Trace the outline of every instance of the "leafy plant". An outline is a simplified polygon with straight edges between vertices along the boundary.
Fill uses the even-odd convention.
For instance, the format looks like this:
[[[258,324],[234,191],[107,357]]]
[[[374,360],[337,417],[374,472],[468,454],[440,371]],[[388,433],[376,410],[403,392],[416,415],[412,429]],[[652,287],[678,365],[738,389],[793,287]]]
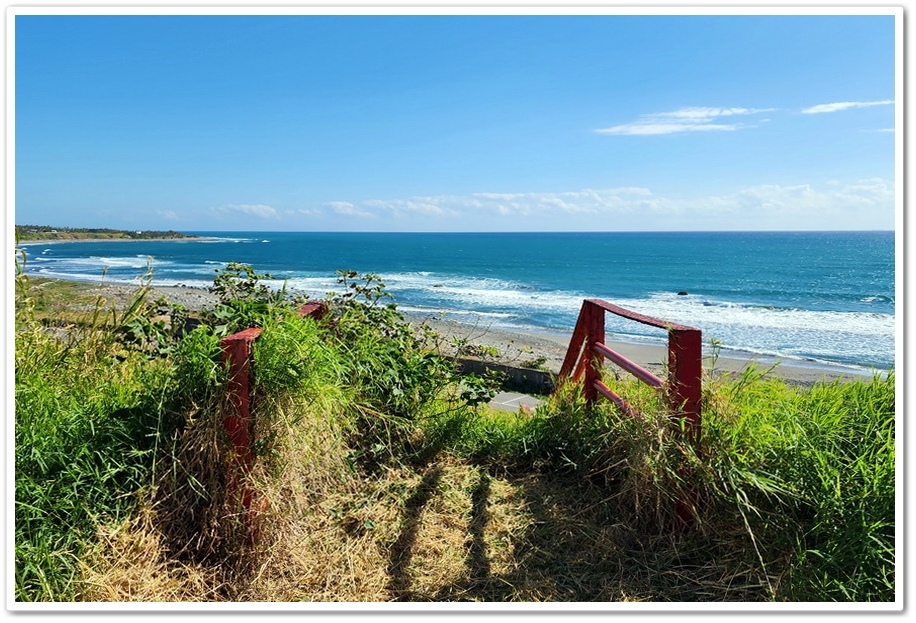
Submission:
[[[547,359],[546,357],[537,357],[532,359],[524,360],[518,365],[522,366],[520,367],[540,370],[544,370]]]
[[[338,271],[338,282],[344,286],[343,293],[332,295],[329,301],[335,335],[346,355],[345,359],[354,385],[369,408],[400,418],[413,419],[423,414],[449,391],[453,392],[462,382],[464,388],[454,397],[466,404],[478,404],[495,390],[493,379],[460,377],[454,363],[427,349],[423,337],[429,327],[422,326],[418,332],[411,327],[397,308],[380,277],[374,274],[359,275],[356,271]]]
[[[213,328],[218,335],[228,335],[253,326],[260,326],[274,311],[277,306],[290,305],[295,301],[288,298],[285,283],[278,289],[271,288],[263,282],[274,278],[268,273],[258,273],[250,265],[230,261],[225,267],[216,270],[214,282],[209,291],[218,297],[218,303],[204,318]]]

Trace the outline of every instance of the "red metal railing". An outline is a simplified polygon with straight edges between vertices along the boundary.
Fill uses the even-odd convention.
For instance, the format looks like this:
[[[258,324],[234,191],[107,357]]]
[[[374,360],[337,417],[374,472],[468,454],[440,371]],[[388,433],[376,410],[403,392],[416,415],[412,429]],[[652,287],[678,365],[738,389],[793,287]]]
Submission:
[[[667,393],[672,417],[685,421],[685,428],[692,441],[699,442],[701,427],[701,408],[702,338],[700,329],[665,321],[628,310],[599,299],[586,299],[583,303],[559,376],[560,382],[584,379],[584,392],[587,403],[592,404],[600,394],[611,400],[626,412],[634,416],[639,415],[628,403],[601,380],[602,359],[606,358],[647,384]],[[662,379],[605,345],[605,316],[607,312],[647,325],[665,329],[668,333],[668,381]]]
[[[253,515],[266,509],[266,499],[250,488],[246,487],[239,488],[239,484],[253,466],[255,458],[253,432],[254,419],[251,412],[252,364],[252,345],[262,332],[261,327],[253,327],[228,336],[221,340],[222,358],[229,370],[223,414],[223,426],[232,448],[227,469],[227,489],[230,496],[237,497],[248,517],[249,537],[253,539],[257,532]],[[312,316],[320,319],[327,310],[322,302],[310,302],[297,309],[299,316]]]

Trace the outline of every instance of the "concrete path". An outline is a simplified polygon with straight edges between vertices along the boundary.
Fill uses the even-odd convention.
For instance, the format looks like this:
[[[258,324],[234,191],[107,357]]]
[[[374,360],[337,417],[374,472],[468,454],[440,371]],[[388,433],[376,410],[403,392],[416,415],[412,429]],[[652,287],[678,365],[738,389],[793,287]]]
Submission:
[[[512,392],[500,392],[488,403],[490,407],[498,410],[515,412],[524,406],[534,409],[541,403],[541,400],[528,395]]]

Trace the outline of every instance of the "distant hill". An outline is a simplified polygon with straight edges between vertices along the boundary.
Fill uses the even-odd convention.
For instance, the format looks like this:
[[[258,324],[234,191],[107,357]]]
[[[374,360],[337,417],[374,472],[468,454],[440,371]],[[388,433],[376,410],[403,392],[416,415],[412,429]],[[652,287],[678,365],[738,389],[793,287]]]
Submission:
[[[15,225],[16,240],[22,242],[40,240],[82,240],[86,239],[105,240],[183,239],[188,238],[198,238],[198,236],[170,230],[166,231],[148,230],[143,231],[119,230],[107,228],[77,228],[23,225]]]

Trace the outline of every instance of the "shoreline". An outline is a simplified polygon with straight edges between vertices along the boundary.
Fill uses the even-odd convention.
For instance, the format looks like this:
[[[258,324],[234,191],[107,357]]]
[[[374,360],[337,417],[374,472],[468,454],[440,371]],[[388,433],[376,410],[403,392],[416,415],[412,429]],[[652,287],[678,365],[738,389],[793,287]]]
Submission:
[[[523,364],[544,360],[538,367],[557,375],[565,357],[573,327],[567,333],[528,330],[502,327],[450,318],[447,313],[400,312],[411,325],[418,326],[424,322],[438,335],[439,348],[446,354],[455,354],[454,340],[464,341],[487,358],[486,349],[496,349],[497,353],[489,358],[496,362],[518,367],[530,367]],[[809,385],[818,382],[868,380],[874,373],[887,374],[887,370],[866,370],[825,362],[801,361],[737,350],[720,350],[713,366],[713,354],[705,343],[702,351],[704,368],[711,368],[718,373],[741,374],[752,364],[760,370],[791,383]],[[662,373],[667,361],[667,347],[663,344],[640,342],[616,336],[608,336],[607,346],[656,374]],[[204,305],[217,299],[205,289],[188,286],[153,286],[153,290],[191,309],[193,304]],[[185,302],[171,298],[177,297]]]
[[[435,334],[436,345],[443,354],[454,355],[459,344],[464,346],[467,355],[516,367],[534,367],[557,374],[565,357],[573,327],[567,333],[510,328],[449,317],[448,313],[400,312],[406,321],[416,328],[425,322]],[[819,382],[869,380],[875,373],[885,375],[888,371],[883,369],[865,370],[827,362],[801,361],[743,351],[721,349],[716,357],[704,342],[703,353],[703,367],[717,374],[741,375],[751,364],[760,370],[794,384],[809,385]],[[634,341],[621,336],[608,335],[607,346],[657,375],[663,373],[667,360],[667,347],[663,344]],[[177,285],[150,285],[150,300],[162,297],[193,312],[215,304],[218,298],[204,287]],[[83,283],[89,290],[115,302],[128,301],[140,286],[127,284],[83,281],[43,277],[53,280]]]
[[[414,326],[424,321],[447,341],[453,339],[465,340],[474,347],[495,347],[499,352],[498,356],[491,357],[494,361],[524,367],[523,362],[545,358],[540,367],[553,373],[558,373],[566,354],[573,329],[567,334],[525,330],[472,324],[433,314],[403,314]],[[716,358],[705,343],[703,349],[703,367],[717,374],[741,375],[751,364],[761,371],[794,384],[809,385],[819,382],[869,380],[875,372],[884,375],[889,371],[857,369],[842,365],[823,362],[806,362],[735,350],[720,350]],[[609,348],[656,374],[662,374],[667,363],[667,345],[642,342],[610,335],[605,342]]]

